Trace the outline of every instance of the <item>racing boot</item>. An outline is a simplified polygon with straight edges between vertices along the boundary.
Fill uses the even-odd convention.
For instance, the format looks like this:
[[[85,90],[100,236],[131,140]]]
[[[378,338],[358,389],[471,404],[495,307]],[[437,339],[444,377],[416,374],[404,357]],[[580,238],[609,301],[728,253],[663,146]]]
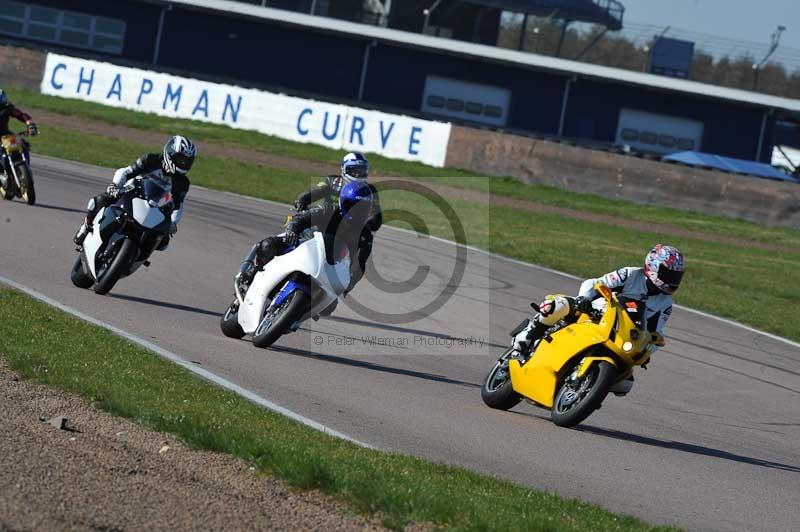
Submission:
[[[523,353],[529,349],[533,343],[542,338],[542,337],[549,327],[549,326],[540,322],[535,318],[530,320],[529,325],[514,337],[514,349],[522,353]]]
[[[257,268],[252,260],[246,260],[241,263],[237,277],[240,284],[247,286],[251,283],[257,271]]]
[[[78,246],[82,246],[83,243],[86,237],[92,230],[91,226],[88,223],[88,221],[84,221],[84,223],[80,227],[76,233],[73,238],[74,243]]]
[[[627,379],[623,380],[616,383],[611,387],[609,391],[617,396],[621,397],[627,395],[631,390],[633,386],[635,377],[631,376]]]

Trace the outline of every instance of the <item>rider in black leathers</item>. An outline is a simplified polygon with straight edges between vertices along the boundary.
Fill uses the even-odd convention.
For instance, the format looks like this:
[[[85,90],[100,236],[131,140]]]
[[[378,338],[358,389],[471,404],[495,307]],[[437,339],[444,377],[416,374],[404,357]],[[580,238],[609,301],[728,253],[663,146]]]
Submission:
[[[369,174],[369,162],[362,153],[354,152],[345,155],[342,161],[340,174],[327,176],[318,183],[299,195],[294,204],[295,209],[300,213],[307,210],[312,203],[322,200],[322,205],[334,205],[338,200],[342,188],[349,183],[356,182],[362,182],[368,186],[372,195],[372,207],[363,231],[360,236],[356,253],[357,259],[354,263],[359,265],[359,269],[353,269],[351,277],[351,288],[364,274],[367,261],[371,253],[373,242],[373,234],[382,226],[382,216],[378,192],[375,186],[366,182]]]

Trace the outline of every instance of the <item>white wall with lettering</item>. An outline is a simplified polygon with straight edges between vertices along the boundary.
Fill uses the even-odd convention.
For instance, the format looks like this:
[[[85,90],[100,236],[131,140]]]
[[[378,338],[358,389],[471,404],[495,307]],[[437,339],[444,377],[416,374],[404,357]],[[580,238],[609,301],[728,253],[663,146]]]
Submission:
[[[450,124],[385,113],[234,86],[214,83],[50,53],[47,58],[41,89],[44,94],[77,99],[171,117],[192,119],[227,125],[234,128],[256,131],[298,142],[320,144],[334,149],[355,150],[379,154],[392,158],[416,161],[439,167],[444,166],[451,128]]]

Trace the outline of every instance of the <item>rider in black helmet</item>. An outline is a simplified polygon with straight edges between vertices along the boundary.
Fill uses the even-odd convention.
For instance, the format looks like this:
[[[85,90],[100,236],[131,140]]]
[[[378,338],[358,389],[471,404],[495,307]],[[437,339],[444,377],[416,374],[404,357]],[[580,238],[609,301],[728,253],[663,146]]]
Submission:
[[[167,141],[161,153],[150,153],[142,156],[130,166],[118,169],[115,173],[112,184],[108,186],[107,191],[91,199],[88,204],[86,219],[77,232],[73,240],[78,246],[82,245],[88,233],[92,231],[92,222],[99,211],[115,202],[121,189],[128,180],[138,176],[145,175],[159,179],[171,181],[171,192],[173,197],[174,209],[171,218],[172,223],[170,231],[170,236],[175,234],[177,226],[183,215],[184,209],[184,200],[190,185],[189,180],[186,175],[191,168],[196,156],[196,147],[192,141],[182,136],[174,136]],[[165,249],[169,242],[169,236],[159,246],[160,251]]]

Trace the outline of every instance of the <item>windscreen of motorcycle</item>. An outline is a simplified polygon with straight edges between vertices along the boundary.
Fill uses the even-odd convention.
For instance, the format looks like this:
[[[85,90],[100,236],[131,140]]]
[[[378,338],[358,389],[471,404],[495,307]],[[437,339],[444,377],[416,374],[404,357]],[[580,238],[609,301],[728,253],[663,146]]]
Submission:
[[[171,188],[171,184],[169,181],[152,178],[147,178],[142,181],[142,193],[143,199],[147,201],[149,205],[156,207],[163,207],[172,201]]]

